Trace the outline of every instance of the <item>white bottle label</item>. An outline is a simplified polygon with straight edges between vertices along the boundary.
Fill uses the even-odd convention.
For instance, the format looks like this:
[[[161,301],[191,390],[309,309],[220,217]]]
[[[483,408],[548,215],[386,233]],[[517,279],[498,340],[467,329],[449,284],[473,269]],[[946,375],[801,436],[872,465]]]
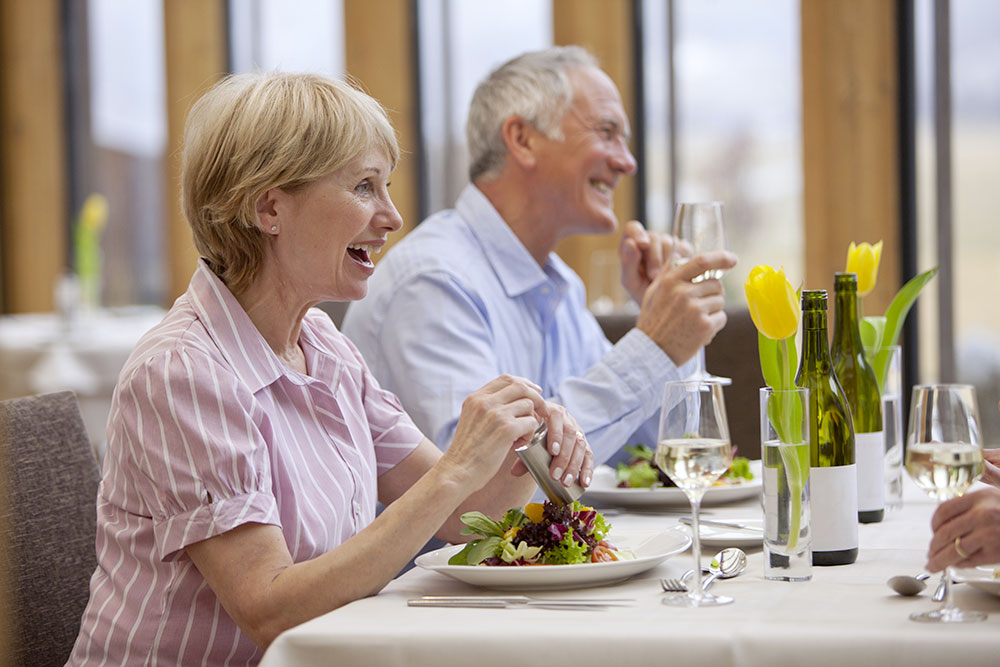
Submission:
[[[855,433],[856,449],[856,463],[858,471],[858,508],[860,512],[883,510],[885,505],[884,500],[884,431],[867,433]]]
[[[814,552],[847,550],[858,547],[857,495],[858,481],[856,464],[846,466],[824,467],[811,467],[810,472],[811,516],[812,548]]]

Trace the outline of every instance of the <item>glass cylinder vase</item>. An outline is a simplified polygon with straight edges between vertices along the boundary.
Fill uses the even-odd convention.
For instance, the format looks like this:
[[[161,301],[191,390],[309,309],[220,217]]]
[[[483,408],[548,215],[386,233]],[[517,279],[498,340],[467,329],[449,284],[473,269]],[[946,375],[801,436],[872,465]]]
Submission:
[[[903,505],[903,479],[904,439],[902,415],[902,372],[901,348],[898,344],[878,349],[866,348],[865,353],[876,374],[881,395],[885,449],[884,470],[885,488],[884,492],[885,506],[887,510],[900,510]]]
[[[764,577],[771,580],[792,581],[808,581],[812,575],[812,562],[809,482],[810,464],[808,388],[779,391],[766,387],[760,390],[760,411],[763,488],[764,537],[763,541]]]

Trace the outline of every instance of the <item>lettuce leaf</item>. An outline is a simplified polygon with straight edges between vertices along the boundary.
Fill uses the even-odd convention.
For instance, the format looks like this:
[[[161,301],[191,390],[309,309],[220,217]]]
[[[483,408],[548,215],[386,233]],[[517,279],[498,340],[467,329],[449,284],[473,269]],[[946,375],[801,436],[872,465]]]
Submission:
[[[547,564],[579,564],[587,561],[587,545],[574,539],[574,535],[572,530],[567,530],[562,540],[555,546],[549,549],[543,556],[543,562]]]
[[[630,488],[648,488],[660,480],[658,470],[649,461],[641,461],[633,465],[629,465],[620,461],[617,465],[616,478],[619,483],[624,482]]]
[[[488,558],[494,556],[498,546],[503,541],[501,537],[494,536],[490,536],[485,538],[477,540],[473,540],[466,544],[464,548],[449,559],[448,565],[477,565]]]
[[[467,526],[460,532],[465,535],[477,534],[485,536],[494,536],[502,538],[506,530],[503,525],[491,519],[481,512],[475,511],[462,514],[460,519]]]

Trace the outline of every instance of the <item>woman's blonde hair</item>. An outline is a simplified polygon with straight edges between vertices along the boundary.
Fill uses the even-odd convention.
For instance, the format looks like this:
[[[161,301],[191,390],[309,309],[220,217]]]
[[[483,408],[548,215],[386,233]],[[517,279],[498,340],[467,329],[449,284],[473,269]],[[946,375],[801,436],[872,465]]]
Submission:
[[[376,100],[348,84],[311,74],[257,72],[233,75],[222,80],[197,101],[188,114],[184,136],[181,197],[184,214],[192,229],[195,245],[215,273],[237,294],[246,290],[254,280],[263,258],[265,233],[257,224],[256,204],[261,195],[273,187],[292,191],[331,173],[371,149],[383,150],[394,167],[399,154],[396,136],[384,109]]]

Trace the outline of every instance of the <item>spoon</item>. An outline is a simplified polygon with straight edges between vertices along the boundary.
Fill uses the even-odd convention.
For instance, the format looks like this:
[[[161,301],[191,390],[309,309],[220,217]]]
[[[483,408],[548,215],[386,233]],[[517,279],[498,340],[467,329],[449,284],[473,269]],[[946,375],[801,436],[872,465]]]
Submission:
[[[916,576],[900,575],[891,577],[886,583],[897,593],[904,596],[912,596],[917,595],[923,591],[926,587],[925,580],[929,578],[930,574],[926,573],[922,573]]]
[[[746,569],[747,563],[747,558],[746,554],[742,549],[732,547],[724,549],[716,554],[709,566],[710,573],[701,586],[703,591],[707,590],[712,583],[719,578],[726,579],[734,577],[740,574]]]

